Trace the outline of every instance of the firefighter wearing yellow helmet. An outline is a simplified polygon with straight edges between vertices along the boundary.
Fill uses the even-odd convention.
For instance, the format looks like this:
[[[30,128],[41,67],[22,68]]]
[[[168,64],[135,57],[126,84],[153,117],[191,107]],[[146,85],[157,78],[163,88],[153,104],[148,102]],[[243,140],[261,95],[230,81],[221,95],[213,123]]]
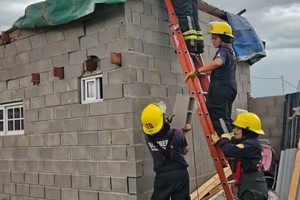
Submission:
[[[255,113],[247,112],[238,114],[234,122],[233,123],[235,127],[234,131],[236,136],[233,139],[231,134],[226,133],[222,135],[220,140],[216,135],[212,136],[213,141],[221,148],[226,156],[235,158],[235,178],[238,183],[238,198],[241,200],[248,200],[252,199],[263,200],[268,200],[268,190],[264,175],[260,172],[258,167],[262,158],[262,148],[258,138],[260,135],[264,135],[260,119]]]
[[[165,118],[166,108],[166,104],[160,100],[155,100],[147,105],[143,110],[141,114],[141,121],[146,143],[153,159],[153,168],[156,173],[154,184],[154,190],[151,199],[152,200],[170,199],[171,197],[175,199],[189,200],[189,175],[187,169],[188,165],[184,157],[184,156],[188,151],[188,144],[184,134],[181,129],[176,128],[172,128]]]
[[[215,130],[219,136],[226,132],[232,132],[233,130],[231,116],[232,110],[232,106],[237,94],[236,73],[236,59],[235,54],[233,50],[232,44],[232,39],[234,38],[231,27],[228,23],[224,22],[216,21],[218,22],[212,22],[209,24],[208,31],[211,36],[211,41],[214,47],[218,49],[213,59],[213,61],[207,64],[202,67],[191,72],[185,77],[185,82],[191,79],[205,75],[210,75],[210,84],[208,92],[207,97],[206,105]]]

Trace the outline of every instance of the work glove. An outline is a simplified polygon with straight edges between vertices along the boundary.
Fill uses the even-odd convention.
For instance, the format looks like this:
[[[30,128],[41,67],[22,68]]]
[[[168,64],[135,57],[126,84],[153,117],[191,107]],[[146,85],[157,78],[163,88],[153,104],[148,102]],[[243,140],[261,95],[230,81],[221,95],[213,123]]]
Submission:
[[[188,80],[191,79],[193,80],[197,77],[196,70],[193,71],[189,73],[185,76],[185,82],[186,84]]]
[[[229,140],[233,139],[231,138],[234,137],[234,133],[225,133],[221,135],[221,138],[225,138]]]
[[[218,135],[215,133],[216,134],[211,134],[211,138],[214,144],[216,144],[219,140],[220,139]]]

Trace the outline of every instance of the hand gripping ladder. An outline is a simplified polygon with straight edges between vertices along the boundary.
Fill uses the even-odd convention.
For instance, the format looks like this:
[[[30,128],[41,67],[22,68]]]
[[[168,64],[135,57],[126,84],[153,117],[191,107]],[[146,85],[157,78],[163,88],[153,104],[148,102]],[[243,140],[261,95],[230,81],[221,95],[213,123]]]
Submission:
[[[197,114],[207,142],[209,150],[214,161],[215,167],[221,181],[227,200],[234,200],[233,194],[224,171],[223,167],[227,166],[227,162],[221,149],[216,146],[212,144],[211,134],[215,134],[215,132],[210,118],[208,112],[205,101],[204,93],[208,92],[209,80],[207,76],[204,76],[200,78],[200,82],[196,79],[188,81],[187,85],[191,94],[197,99]],[[203,66],[203,60],[201,55],[191,58],[187,49],[181,30],[180,30],[178,18],[176,17],[173,6],[170,0],[165,0],[171,23],[169,28],[179,61],[183,72],[186,74],[196,68]]]

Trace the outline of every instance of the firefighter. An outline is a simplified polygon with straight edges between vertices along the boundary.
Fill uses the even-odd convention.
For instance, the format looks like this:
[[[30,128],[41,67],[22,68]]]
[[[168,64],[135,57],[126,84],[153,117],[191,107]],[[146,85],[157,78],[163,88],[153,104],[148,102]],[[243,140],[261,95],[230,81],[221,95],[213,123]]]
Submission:
[[[156,173],[154,183],[154,189],[151,200],[169,200],[170,198],[173,200],[190,200],[189,191],[189,175],[187,169],[188,165],[183,155],[187,154],[188,150],[188,145],[184,133],[179,129],[170,127],[170,125],[165,118],[166,104],[162,101],[157,101],[149,104],[144,108],[141,114],[141,121],[146,143],[153,159],[154,170]]]
[[[210,74],[210,84],[207,96],[207,108],[215,130],[219,136],[224,133],[233,131],[231,118],[232,106],[237,94],[237,86],[235,78],[236,74],[236,58],[231,44],[234,37],[232,34],[232,30],[229,24],[225,22],[210,22],[209,33],[213,35],[211,35],[211,40],[214,47],[218,49],[213,59],[213,61],[207,64],[200,68],[189,73],[185,78],[185,83],[190,79],[198,78],[204,74]]]
[[[258,138],[260,135],[264,135],[259,117],[253,113],[250,112],[246,113],[242,113],[238,114],[233,124],[235,127],[234,131],[236,135],[235,134],[235,139],[232,139],[232,134],[226,133],[222,135],[220,140],[217,134],[212,135],[212,139],[223,151],[226,156],[235,158],[237,166],[235,166],[235,171],[237,170],[242,174],[236,174],[234,175],[240,177],[237,183],[238,189],[238,198],[241,200],[268,200],[268,193],[267,184],[263,175],[258,169],[262,158],[262,148],[259,142]]]
[[[179,20],[179,24],[183,35],[188,49],[190,53],[195,54],[200,54],[204,52],[204,46],[202,32],[199,24],[198,9],[198,4],[197,0],[172,0],[172,2],[174,9],[175,13]]]

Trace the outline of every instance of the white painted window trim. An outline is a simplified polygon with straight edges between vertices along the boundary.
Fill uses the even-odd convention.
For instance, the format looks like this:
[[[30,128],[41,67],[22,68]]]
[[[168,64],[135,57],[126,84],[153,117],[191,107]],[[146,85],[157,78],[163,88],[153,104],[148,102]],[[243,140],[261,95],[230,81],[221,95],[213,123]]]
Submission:
[[[97,74],[99,75],[90,76],[81,78],[81,102],[82,104],[86,104],[90,103],[99,102],[103,101],[103,76],[102,74]],[[90,82],[94,82],[94,86],[93,91],[95,95],[94,97],[88,97],[88,88],[87,83]],[[102,84],[100,84],[101,82]]]
[[[0,131],[0,136],[11,135],[23,135],[24,133],[24,111],[23,102],[14,102],[16,103],[11,103],[1,104],[0,106],[0,110],[4,111],[3,112],[3,120],[0,121],[3,121],[3,131]],[[8,109],[13,109],[15,108],[23,108],[23,115],[22,117],[20,112],[20,116],[19,120],[23,120],[23,128],[22,130],[18,130],[8,131],[8,113],[7,115]],[[12,118],[12,120],[15,120],[15,118]],[[20,126],[22,129],[21,123]]]

